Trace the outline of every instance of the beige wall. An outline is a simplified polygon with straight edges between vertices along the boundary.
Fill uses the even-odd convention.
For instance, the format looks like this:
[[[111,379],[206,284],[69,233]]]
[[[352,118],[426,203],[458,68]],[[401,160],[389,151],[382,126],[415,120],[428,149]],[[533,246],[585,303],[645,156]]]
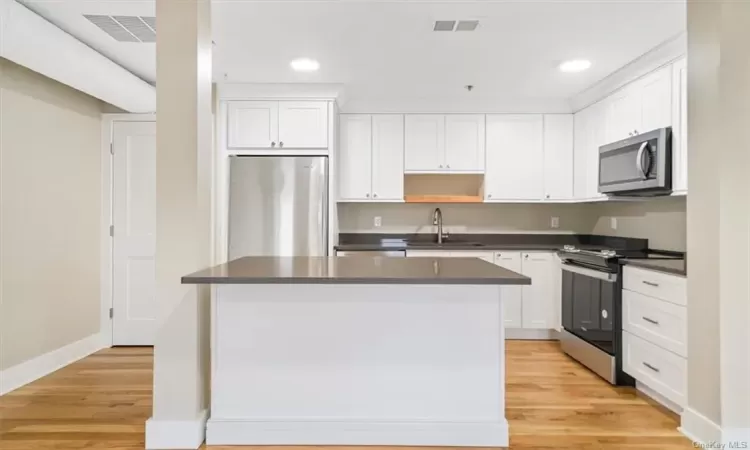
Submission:
[[[596,234],[649,239],[649,248],[679,251],[686,251],[686,197],[663,197],[634,202],[610,202],[591,205],[592,209],[589,213],[596,216],[595,223],[591,232]],[[613,229],[611,225],[611,218],[616,218],[617,228]]]
[[[0,277],[0,371],[99,332],[100,292],[100,164],[101,102],[84,94],[0,58]]]
[[[440,207],[443,214],[445,228],[453,233],[469,233],[498,232],[513,233],[534,232],[589,233],[595,222],[595,217],[585,211],[589,205],[563,204],[505,204],[501,205],[473,204],[456,205],[408,204],[380,204],[348,203],[339,205],[339,232],[408,233],[433,233],[432,214],[436,206]],[[549,226],[552,215],[560,218],[560,229],[554,229]],[[383,226],[376,228],[373,224],[375,216],[381,216]]]

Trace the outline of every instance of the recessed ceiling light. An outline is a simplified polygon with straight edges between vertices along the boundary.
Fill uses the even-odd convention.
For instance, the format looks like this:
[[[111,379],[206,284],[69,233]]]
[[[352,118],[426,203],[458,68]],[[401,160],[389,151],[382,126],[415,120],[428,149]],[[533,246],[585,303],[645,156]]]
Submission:
[[[300,58],[292,61],[290,64],[293,70],[300,72],[313,72],[318,70],[320,65],[319,65],[318,61],[312,59],[306,58]]]
[[[571,73],[584,71],[590,68],[592,64],[589,60],[570,60],[560,64],[559,69],[563,72]]]

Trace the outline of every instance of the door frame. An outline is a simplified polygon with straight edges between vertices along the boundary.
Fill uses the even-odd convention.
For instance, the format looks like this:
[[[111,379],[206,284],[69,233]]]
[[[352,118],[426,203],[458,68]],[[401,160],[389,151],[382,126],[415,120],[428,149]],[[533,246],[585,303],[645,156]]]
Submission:
[[[113,250],[114,240],[110,233],[110,228],[113,223],[113,196],[114,192],[113,165],[114,161],[112,152],[114,128],[116,123],[127,122],[156,122],[156,114],[101,114],[101,208],[100,231],[100,337],[102,344],[106,349],[113,346],[113,324],[108,312],[113,306],[113,282],[114,254]]]

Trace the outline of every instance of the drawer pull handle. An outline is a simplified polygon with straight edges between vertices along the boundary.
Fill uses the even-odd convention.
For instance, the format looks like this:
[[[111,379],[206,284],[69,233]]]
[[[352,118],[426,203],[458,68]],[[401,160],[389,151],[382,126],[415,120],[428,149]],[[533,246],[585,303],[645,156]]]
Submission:
[[[642,319],[645,321],[650,323],[654,325],[659,325],[659,321],[655,320],[645,316],[642,316]]]
[[[659,287],[659,285],[660,284],[652,282],[643,280],[642,283],[653,287]]]
[[[660,369],[657,368],[650,364],[646,362],[641,363],[646,367],[655,372],[658,373],[660,372]]]

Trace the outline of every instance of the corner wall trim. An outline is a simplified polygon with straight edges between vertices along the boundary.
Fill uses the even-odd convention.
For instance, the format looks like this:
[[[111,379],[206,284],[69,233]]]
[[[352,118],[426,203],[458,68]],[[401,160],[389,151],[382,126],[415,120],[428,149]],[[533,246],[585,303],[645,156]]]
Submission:
[[[206,429],[206,425],[209,413],[207,409],[203,409],[199,414],[197,418],[190,420],[162,420],[151,417],[146,421],[145,440],[147,450],[154,450],[191,449],[198,449],[203,443],[205,439]]]
[[[716,443],[722,441],[722,430],[720,426],[696,411],[689,407],[685,407],[681,417],[681,424],[679,431],[694,442],[702,444]]]
[[[97,333],[80,340],[4,370],[0,372],[0,395],[4,395],[12,391],[43,377],[106,347],[101,333]]]

